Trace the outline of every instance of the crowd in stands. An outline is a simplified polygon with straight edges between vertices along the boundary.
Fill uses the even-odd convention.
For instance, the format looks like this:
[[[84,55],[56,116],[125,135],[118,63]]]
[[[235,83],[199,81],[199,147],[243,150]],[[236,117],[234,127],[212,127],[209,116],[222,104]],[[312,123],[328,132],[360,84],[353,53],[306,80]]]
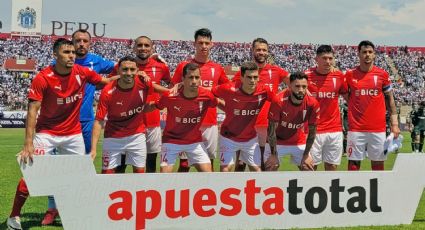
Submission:
[[[23,38],[0,40],[0,105],[5,105],[9,110],[25,109],[26,97],[28,87],[32,78],[36,72],[22,77],[22,73],[14,72],[8,72],[1,66],[7,58],[25,57],[37,60],[37,71],[52,62],[52,46],[54,39],[49,37],[43,39],[35,38]],[[387,52],[383,49],[378,49],[375,64],[388,71],[393,79],[396,99],[403,104],[417,103],[424,100],[425,94],[424,86],[425,70],[425,54],[418,51],[409,52],[407,48]],[[315,51],[318,45],[310,44],[306,45],[294,44],[269,44],[271,60],[288,71],[305,70],[315,65]],[[238,66],[243,62],[251,59],[251,43],[227,42],[216,42],[211,51],[211,59],[225,66],[229,65]],[[179,62],[189,59],[194,52],[192,41],[169,41],[155,41],[156,52],[160,54],[167,62],[172,73]],[[99,39],[92,46],[92,51],[108,59],[115,60],[132,53],[132,40]],[[334,46],[337,67],[344,71],[358,65],[357,48],[353,46]]]

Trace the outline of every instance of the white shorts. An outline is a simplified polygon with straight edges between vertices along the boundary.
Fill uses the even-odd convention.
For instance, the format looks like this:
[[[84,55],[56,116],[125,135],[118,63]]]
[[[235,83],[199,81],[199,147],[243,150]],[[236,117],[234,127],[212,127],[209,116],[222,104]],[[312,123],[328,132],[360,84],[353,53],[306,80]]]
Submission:
[[[348,159],[357,161],[362,160],[366,157],[373,161],[383,161],[387,159],[387,157],[384,153],[384,143],[386,139],[386,132],[355,132],[349,131],[347,135],[347,149]]]
[[[343,132],[331,132],[327,133],[316,134],[315,140],[310,151],[312,157],[315,165],[322,163],[322,161],[331,164],[336,165],[340,165],[343,149]]]
[[[210,163],[210,160],[204,146],[202,142],[196,143],[191,144],[183,145],[168,143],[163,143],[161,153],[161,161],[160,166],[165,166],[174,165],[177,157],[183,152],[185,152],[189,163],[189,165],[197,164]]]
[[[211,126],[201,126],[200,131],[201,129],[203,142],[210,159],[215,159],[217,155],[218,141],[218,127],[217,125],[213,125]]]
[[[33,140],[34,150],[34,155],[68,155],[72,154],[81,155],[85,155],[85,148],[84,141],[83,137],[81,133],[79,134],[67,136],[56,136],[45,133],[36,133]]]
[[[102,159],[103,163],[102,165],[102,169],[113,169],[121,165],[121,155],[124,154],[126,155],[125,164],[130,165],[141,168],[145,167],[146,159],[146,139],[144,133],[137,134],[121,138],[105,138],[103,142],[103,148]]]
[[[161,150],[161,146],[162,138],[161,129],[158,125],[158,127],[147,128],[146,131],[146,140],[147,154],[154,153],[159,153]]]
[[[267,131],[268,127],[266,126],[256,126],[255,129],[257,133],[258,138],[258,142],[260,146],[265,146],[267,141]]]
[[[237,142],[230,139],[224,137],[220,135],[220,162],[222,166],[225,166],[235,164],[236,158],[236,151],[241,151],[239,159],[246,163],[247,165],[254,166],[260,166],[255,161],[255,155],[260,155],[260,151],[258,142],[258,138],[254,138],[246,142]]]
[[[284,157],[286,155],[291,155],[291,159],[292,163],[299,166],[301,163],[306,145],[305,144],[301,145],[277,145],[277,149],[276,150],[278,155],[279,163],[281,160],[280,158]],[[266,162],[268,158],[269,158],[271,154],[271,150],[269,144],[267,144],[265,148],[264,157],[264,162]],[[261,158],[259,157],[255,159],[258,164],[262,163],[261,162]]]

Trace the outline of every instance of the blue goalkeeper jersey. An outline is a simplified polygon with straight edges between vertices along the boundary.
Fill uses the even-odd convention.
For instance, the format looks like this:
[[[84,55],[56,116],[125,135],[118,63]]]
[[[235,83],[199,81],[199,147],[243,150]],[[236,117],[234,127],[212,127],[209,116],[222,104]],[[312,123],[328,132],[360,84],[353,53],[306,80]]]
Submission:
[[[114,66],[114,62],[103,58],[100,56],[92,53],[88,53],[85,58],[80,59],[76,58],[75,63],[79,65],[87,67],[93,70],[99,74],[109,74],[113,70]],[[80,121],[87,121],[94,120],[94,113],[93,109],[94,95],[96,88],[94,84],[87,83],[85,87],[84,96],[82,101],[82,105],[80,111]]]

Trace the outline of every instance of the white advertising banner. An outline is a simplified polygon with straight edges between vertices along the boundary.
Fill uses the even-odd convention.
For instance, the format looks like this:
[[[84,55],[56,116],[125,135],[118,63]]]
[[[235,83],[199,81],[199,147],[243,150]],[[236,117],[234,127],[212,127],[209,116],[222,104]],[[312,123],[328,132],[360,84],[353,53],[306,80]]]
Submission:
[[[31,196],[54,195],[65,230],[81,229],[270,229],[303,228],[411,224],[425,184],[425,154],[398,154],[393,171],[329,172],[275,172],[253,173],[181,173],[159,174],[124,174],[106,175],[96,174],[93,164],[89,156],[35,156],[33,164],[20,166],[28,186]]]
[[[11,36],[41,36],[42,14],[42,0],[12,0],[12,8],[11,31]]]

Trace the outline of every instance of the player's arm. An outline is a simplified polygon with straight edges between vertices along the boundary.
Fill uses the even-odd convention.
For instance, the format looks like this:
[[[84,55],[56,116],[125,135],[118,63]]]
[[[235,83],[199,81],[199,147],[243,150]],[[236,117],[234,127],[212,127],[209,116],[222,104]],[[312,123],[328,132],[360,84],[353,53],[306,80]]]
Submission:
[[[277,122],[274,121],[270,119],[269,120],[267,132],[268,136],[267,138],[271,151],[271,156],[266,160],[265,165],[266,169],[271,169],[275,168],[279,166],[279,161],[276,150],[277,146],[277,138],[276,134]]]
[[[95,159],[97,152],[97,145],[100,135],[103,121],[95,120],[93,124],[92,132],[91,147],[90,155],[93,161]]]
[[[151,112],[155,110],[156,108],[157,110],[156,103],[157,102],[152,101],[147,103],[146,103],[143,108],[143,112]]]
[[[394,135],[394,138],[397,138],[400,132],[398,121],[398,117],[397,110],[395,104],[394,97],[392,91],[393,90],[389,90],[384,92],[386,107],[389,108],[391,116],[390,115],[391,131]]]
[[[309,128],[309,132],[307,137],[305,151],[304,149],[303,157],[301,163],[301,167],[306,168],[310,170],[314,170],[314,167],[313,162],[309,154],[310,151],[315,139],[316,135],[316,125],[309,125],[308,128]]]
[[[41,106],[41,101],[35,101],[31,100],[28,105],[28,108],[26,122],[25,136],[24,145],[22,150],[19,155],[20,155],[21,159],[24,163],[26,163],[33,160],[32,155],[33,157],[34,149],[33,141],[35,130],[36,122],[36,118],[39,110]]]

